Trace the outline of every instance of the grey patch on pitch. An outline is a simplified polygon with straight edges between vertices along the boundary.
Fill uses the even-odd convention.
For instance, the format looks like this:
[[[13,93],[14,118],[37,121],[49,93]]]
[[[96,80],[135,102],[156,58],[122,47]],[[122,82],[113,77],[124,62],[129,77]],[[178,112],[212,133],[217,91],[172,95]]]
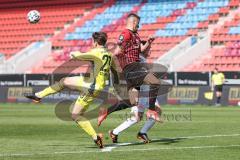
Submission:
[[[72,121],[72,118],[71,109],[75,102],[71,100],[64,100],[60,101],[60,102],[56,104],[55,109],[55,113],[56,117],[60,119],[60,120],[67,121]]]

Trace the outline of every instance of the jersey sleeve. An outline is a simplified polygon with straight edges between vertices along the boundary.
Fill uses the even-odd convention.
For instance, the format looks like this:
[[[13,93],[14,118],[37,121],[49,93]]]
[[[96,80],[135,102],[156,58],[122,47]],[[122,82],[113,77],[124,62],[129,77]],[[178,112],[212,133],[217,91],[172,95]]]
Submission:
[[[82,53],[78,51],[74,52],[71,52],[72,56],[77,59],[80,60],[84,60],[93,61],[96,57],[97,56],[93,53],[95,52],[90,51],[85,53]]]
[[[120,34],[120,35],[118,39],[118,43],[117,44],[122,47],[124,48],[128,43],[130,41],[131,37],[130,31],[126,30],[124,31]]]

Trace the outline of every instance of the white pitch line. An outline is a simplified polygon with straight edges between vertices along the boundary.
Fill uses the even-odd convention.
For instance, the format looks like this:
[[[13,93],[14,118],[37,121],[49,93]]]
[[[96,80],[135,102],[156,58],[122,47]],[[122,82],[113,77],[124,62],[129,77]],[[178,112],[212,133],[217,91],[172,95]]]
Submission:
[[[227,135],[211,135],[197,136],[193,136],[179,137],[174,137],[177,138],[186,138],[190,139],[199,138],[207,138],[220,137],[233,137],[240,136],[240,134],[227,134],[229,135],[225,134]]]
[[[124,149],[118,150],[113,151],[115,152],[124,152],[141,151],[146,151],[163,150],[179,150],[196,149],[201,149],[218,148],[229,148],[240,147],[240,143],[239,145],[235,145],[217,146],[193,146],[175,147],[166,147],[150,148],[134,149],[130,149],[122,150]],[[68,154],[72,154],[89,153],[95,153],[104,152],[100,150],[97,151],[85,151],[67,152],[62,152],[44,153],[37,153],[15,154],[0,154],[0,157],[11,157],[24,156],[28,156],[45,155],[55,155]]]
[[[40,153],[20,153],[6,154],[0,153],[0,157],[10,157],[27,156],[46,155],[53,155],[68,154],[72,154],[91,153],[108,152],[112,151],[112,149],[122,146],[128,146],[126,145],[136,144],[134,143],[118,143],[120,144],[115,144],[113,145],[100,150],[90,150],[82,151],[56,152],[48,153],[44,152]],[[220,146],[214,145],[216,146],[191,146],[173,147],[166,147],[144,148],[122,149],[114,150],[114,152],[127,152],[138,151],[165,150],[179,150],[194,149],[198,149],[217,148],[227,148],[240,147],[240,144],[236,144],[238,145],[232,145]],[[232,134],[228,135],[214,135],[196,136],[177,137],[167,138],[169,139],[186,138],[190,139],[199,138],[203,138],[222,137],[233,137],[240,136],[240,134]],[[160,140],[158,139],[153,139],[156,140]],[[166,137],[165,139],[167,139]]]
[[[133,144],[137,143],[136,142],[134,143],[122,143],[114,144],[110,146],[105,147],[100,151],[105,152],[110,152],[115,148],[119,147],[120,146],[127,146]]]
[[[232,134],[228,135],[213,135],[197,136],[193,136],[179,137],[169,138],[165,138],[162,140],[167,139],[185,139],[183,138],[188,139],[202,138],[206,138],[221,137],[233,137],[240,136],[240,134]],[[133,143],[122,143],[114,144],[110,146],[106,147],[103,150],[102,148],[102,152],[110,152],[114,149],[121,146],[127,146],[133,144],[139,144],[139,142],[135,142]],[[162,139],[152,139],[152,141],[160,140]]]
[[[113,152],[118,152],[125,151],[123,152],[129,151],[127,152],[134,151],[140,151],[155,150],[178,150],[193,149],[201,149],[216,148],[227,148],[240,147],[240,143],[239,145],[235,145],[219,146],[193,146],[177,147],[173,147],[157,148],[145,148],[141,149],[121,150],[117,150]]]

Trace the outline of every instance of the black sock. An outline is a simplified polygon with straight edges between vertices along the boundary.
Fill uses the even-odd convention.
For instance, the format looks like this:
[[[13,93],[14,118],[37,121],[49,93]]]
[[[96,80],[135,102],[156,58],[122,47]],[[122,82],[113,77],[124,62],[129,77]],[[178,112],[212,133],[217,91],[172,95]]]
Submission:
[[[131,108],[132,106],[129,100],[122,100],[124,101],[120,101],[116,103],[108,108],[108,115],[116,111],[122,110],[127,108]]]

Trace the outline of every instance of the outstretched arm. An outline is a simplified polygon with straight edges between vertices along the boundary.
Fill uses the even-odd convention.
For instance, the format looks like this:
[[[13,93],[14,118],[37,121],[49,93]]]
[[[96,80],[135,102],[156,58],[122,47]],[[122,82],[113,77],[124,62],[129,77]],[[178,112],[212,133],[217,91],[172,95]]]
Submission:
[[[95,58],[97,57],[93,54],[95,53],[89,52],[83,53],[79,51],[74,51],[70,53],[70,57],[71,59],[86,60],[91,61]]]

